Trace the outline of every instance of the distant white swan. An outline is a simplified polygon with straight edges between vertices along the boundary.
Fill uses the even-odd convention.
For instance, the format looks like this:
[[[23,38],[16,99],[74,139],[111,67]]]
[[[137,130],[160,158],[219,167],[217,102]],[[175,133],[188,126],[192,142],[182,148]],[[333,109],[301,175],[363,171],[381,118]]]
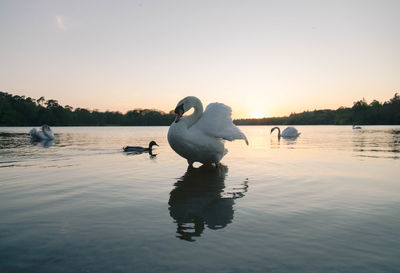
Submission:
[[[353,129],[362,129],[362,127],[353,125],[352,128]]]
[[[195,162],[199,162],[204,164],[219,163],[222,158],[227,152],[224,146],[224,140],[232,141],[236,139],[244,139],[248,146],[248,141],[245,135],[241,132],[239,128],[234,125],[231,118],[231,108],[221,103],[213,103],[209,104],[204,112],[201,101],[197,98],[192,96],[188,96],[180,101],[177,105],[175,112],[177,115],[175,120],[171,125],[168,132],[168,141],[172,149],[181,156],[187,159],[190,166]],[[190,109],[194,108],[193,114],[185,117],[181,116]]]
[[[278,131],[278,138],[282,137],[285,138],[295,138],[299,136],[300,134],[295,127],[288,127],[283,130],[281,135],[280,127],[273,127],[270,132],[272,135],[272,133],[276,128]]]
[[[31,129],[29,133],[32,139],[37,140],[52,140],[54,139],[54,135],[52,131],[48,125],[42,125],[41,128],[41,130],[37,130],[36,128]]]

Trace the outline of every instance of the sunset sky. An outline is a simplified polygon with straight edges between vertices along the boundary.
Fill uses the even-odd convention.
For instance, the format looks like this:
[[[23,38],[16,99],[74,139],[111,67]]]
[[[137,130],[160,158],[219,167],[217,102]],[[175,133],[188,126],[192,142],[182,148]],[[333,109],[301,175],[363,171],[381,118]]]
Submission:
[[[351,106],[353,102],[360,99],[386,101],[400,90],[400,1],[189,1],[35,1],[1,0],[0,5],[0,91],[37,98],[56,99],[60,104],[83,108],[124,112],[136,108],[150,108],[168,111],[174,109],[178,101],[188,95],[198,96],[205,104],[217,101],[232,106],[234,118],[276,116],[316,109],[335,109],[341,106]]]

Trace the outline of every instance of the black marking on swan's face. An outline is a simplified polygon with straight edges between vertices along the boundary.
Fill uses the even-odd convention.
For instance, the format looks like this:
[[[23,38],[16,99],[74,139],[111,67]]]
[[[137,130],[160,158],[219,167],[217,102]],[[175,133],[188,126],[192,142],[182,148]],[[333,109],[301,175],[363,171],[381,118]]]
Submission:
[[[180,104],[176,107],[174,113],[175,111],[176,116],[175,123],[177,123],[180,119],[184,113],[184,104],[182,104],[184,103]]]

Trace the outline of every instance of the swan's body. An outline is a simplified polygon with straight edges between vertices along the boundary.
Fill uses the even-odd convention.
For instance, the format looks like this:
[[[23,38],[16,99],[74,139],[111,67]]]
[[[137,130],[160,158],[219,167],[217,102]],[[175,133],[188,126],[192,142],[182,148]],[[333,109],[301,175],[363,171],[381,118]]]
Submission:
[[[231,108],[221,103],[213,103],[209,104],[204,112],[201,101],[195,97],[189,96],[180,101],[177,105],[175,112],[177,116],[175,120],[171,125],[168,132],[168,141],[172,149],[181,156],[187,159],[190,166],[195,162],[199,162],[205,164],[219,163],[222,158],[227,152],[224,146],[224,140],[244,139],[248,145],[247,137],[232,123],[231,114]],[[194,113],[186,117],[182,117],[183,114],[192,108],[194,108]]]
[[[52,131],[48,125],[42,125],[41,128],[41,130],[37,130],[36,128],[31,129],[30,131],[30,135],[32,139],[37,140],[52,140],[54,139],[54,135]]]
[[[362,127],[353,125],[352,128],[353,129],[362,129]]]
[[[275,127],[271,129],[271,134],[276,128],[278,131],[278,138],[282,138],[280,137],[287,138],[297,138],[300,134],[295,127],[288,127],[283,130],[281,134],[281,132],[279,127]]]
[[[151,141],[149,144],[148,148],[143,147],[139,146],[127,146],[123,147],[123,150],[126,152],[133,152],[138,153],[151,152],[154,145],[159,146],[155,141]]]

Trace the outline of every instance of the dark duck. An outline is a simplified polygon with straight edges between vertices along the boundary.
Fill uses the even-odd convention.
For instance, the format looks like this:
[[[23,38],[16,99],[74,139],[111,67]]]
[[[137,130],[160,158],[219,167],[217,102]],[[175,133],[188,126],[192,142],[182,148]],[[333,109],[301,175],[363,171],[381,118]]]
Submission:
[[[125,152],[138,153],[143,153],[147,152],[151,154],[152,152],[152,148],[155,144],[155,146],[159,146],[155,141],[151,141],[149,144],[149,146],[147,148],[139,146],[127,146],[123,147],[123,149]]]

